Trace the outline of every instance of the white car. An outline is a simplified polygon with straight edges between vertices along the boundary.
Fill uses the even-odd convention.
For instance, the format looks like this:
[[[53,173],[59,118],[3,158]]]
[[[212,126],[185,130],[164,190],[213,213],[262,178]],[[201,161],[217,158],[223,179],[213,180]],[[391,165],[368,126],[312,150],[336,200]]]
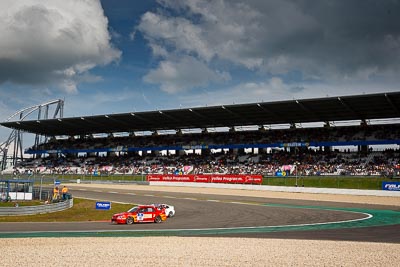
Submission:
[[[166,214],[168,218],[170,218],[174,216],[175,216],[175,211],[174,206],[173,206],[166,204],[152,204],[155,206],[161,209],[165,209],[165,214]]]

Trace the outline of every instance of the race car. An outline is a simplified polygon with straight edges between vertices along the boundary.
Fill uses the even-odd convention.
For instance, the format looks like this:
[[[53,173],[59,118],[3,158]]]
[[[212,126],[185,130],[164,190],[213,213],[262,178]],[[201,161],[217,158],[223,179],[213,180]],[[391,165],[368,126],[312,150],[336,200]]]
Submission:
[[[166,204],[152,204],[155,206],[160,209],[164,209],[165,211],[165,213],[169,218],[174,216],[175,215],[175,211],[174,206],[173,206]]]
[[[167,217],[164,209],[160,209],[153,205],[140,205],[132,208],[126,212],[119,213],[112,215],[111,223],[122,224],[144,223],[149,222],[160,223],[168,218]]]

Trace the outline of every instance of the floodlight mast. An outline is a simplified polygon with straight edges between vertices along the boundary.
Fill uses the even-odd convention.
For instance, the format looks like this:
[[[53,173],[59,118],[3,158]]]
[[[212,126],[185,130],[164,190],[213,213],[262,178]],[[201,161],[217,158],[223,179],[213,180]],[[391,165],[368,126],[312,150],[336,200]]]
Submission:
[[[13,129],[7,140],[0,144],[0,170],[2,171],[6,169],[8,164],[13,168],[15,168],[17,163],[23,160],[23,136],[20,130]],[[6,121],[7,122],[17,118],[17,121],[22,121],[29,116],[37,112],[37,120],[49,119],[49,113],[50,107],[55,107],[52,119],[59,118],[63,118],[64,100],[58,99],[41,104],[21,109],[16,112],[9,117]],[[35,142],[34,146],[37,147],[41,143],[47,141],[47,136],[44,137],[41,135],[36,134],[35,138]],[[12,155],[9,155],[10,149],[12,147]]]

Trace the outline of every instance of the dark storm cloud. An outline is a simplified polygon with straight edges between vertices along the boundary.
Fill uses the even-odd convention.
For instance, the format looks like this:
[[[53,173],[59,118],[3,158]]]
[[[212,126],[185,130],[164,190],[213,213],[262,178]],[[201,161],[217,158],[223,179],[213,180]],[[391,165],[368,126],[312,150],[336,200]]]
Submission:
[[[400,68],[400,1],[360,1],[356,0],[340,1],[323,0],[319,1],[309,0],[259,0],[237,1],[160,0],[159,3],[167,9],[173,10],[174,16],[166,16],[164,12],[146,13],[138,27],[153,47],[161,47],[170,53],[192,55],[196,55],[198,59],[207,62],[220,59],[241,65],[252,70],[263,70],[275,75],[294,71],[301,72],[305,79],[331,80],[350,79],[373,79],[377,77],[395,78]]]
[[[355,0],[343,1],[322,1],[300,0],[298,1],[255,1],[251,2],[256,10],[265,15],[260,23],[266,27],[269,36],[261,40],[266,52],[264,57],[271,67],[279,67],[279,62],[274,66],[274,59],[281,57],[287,60],[281,65],[287,69],[295,67],[306,71],[311,75],[329,74],[348,75],[361,75],[365,72],[378,75],[399,70],[400,48],[400,1],[359,1]]]

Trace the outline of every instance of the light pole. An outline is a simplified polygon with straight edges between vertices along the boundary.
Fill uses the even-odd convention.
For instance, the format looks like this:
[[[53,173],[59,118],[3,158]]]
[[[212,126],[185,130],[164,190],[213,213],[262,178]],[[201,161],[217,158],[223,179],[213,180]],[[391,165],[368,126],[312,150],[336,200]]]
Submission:
[[[144,170],[146,162],[144,160],[142,163],[142,183],[144,180]]]
[[[42,175],[40,180],[40,184],[39,197],[40,202],[42,199],[42,188],[43,176],[45,175]]]

